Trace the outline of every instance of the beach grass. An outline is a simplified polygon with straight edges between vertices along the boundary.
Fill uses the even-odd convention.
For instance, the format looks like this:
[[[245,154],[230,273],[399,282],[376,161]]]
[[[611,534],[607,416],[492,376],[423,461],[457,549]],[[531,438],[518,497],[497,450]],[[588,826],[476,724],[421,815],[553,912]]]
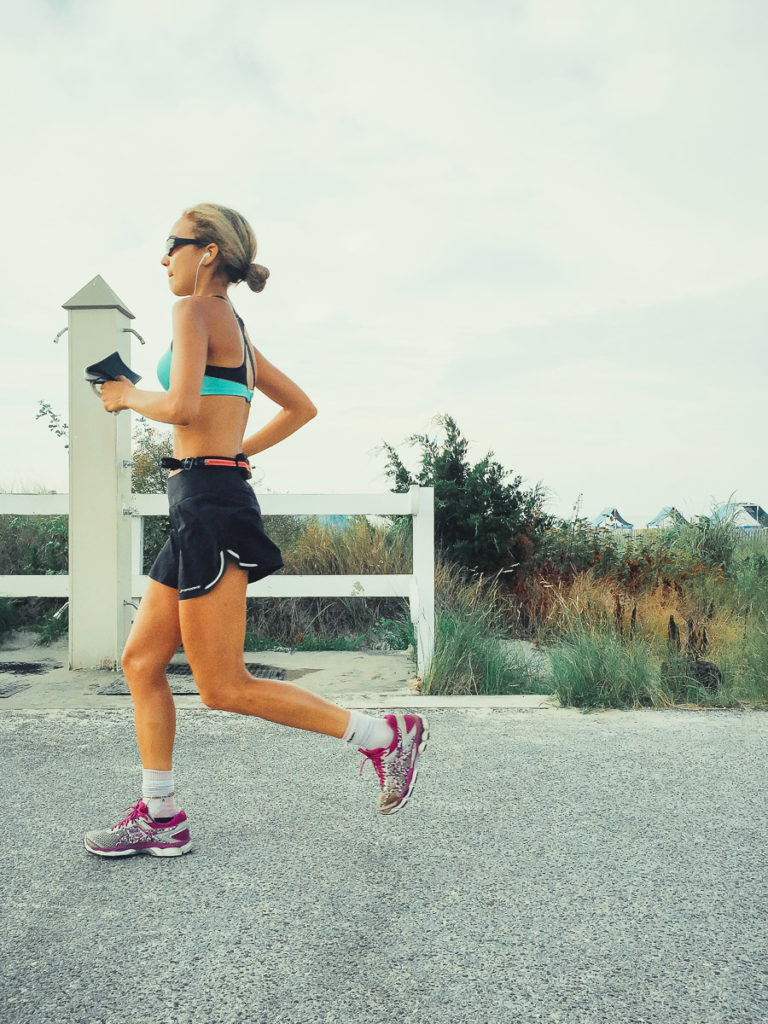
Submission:
[[[435,655],[420,688],[423,694],[479,694],[554,693],[563,705],[586,709],[656,707],[768,707],[768,538],[741,539],[728,524],[705,519],[697,524],[627,536],[598,535],[595,531],[548,532],[547,549],[529,564],[489,577],[437,558],[435,578]],[[248,598],[246,647],[250,650],[407,650],[415,662],[417,641],[405,598]],[[325,524],[316,517],[273,516],[265,519],[266,530],[283,551],[287,574],[408,574],[413,570],[410,517],[391,517],[375,524],[363,516],[350,517],[343,527]],[[66,572],[67,517],[4,516],[0,518],[0,573]],[[31,598],[0,601],[0,637],[15,628],[37,625],[41,642],[61,634],[67,619],[51,617],[62,601]],[[149,532],[150,546],[159,546],[165,539],[161,528]],[[522,640],[542,656],[533,659]]]

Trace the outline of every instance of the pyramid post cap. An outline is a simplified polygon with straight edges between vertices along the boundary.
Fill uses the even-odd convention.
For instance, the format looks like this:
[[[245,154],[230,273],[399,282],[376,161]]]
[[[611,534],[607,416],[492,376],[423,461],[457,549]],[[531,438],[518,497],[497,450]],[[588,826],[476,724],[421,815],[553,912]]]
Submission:
[[[134,315],[100,275],[97,275],[83,287],[63,305],[63,309],[95,309],[116,308],[129,318],[134,319]]]

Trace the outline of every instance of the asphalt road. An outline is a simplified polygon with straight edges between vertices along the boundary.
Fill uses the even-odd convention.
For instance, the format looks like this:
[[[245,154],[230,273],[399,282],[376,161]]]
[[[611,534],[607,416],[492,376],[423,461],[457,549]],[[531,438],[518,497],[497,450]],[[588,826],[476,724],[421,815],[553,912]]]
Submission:
[[[768,714],[756,712],[613,712],[586,716],[570,710],[435,710],[430,714],[431,735],[413,799],[403,812],[388,818],[375,814],[378,783],[370,765],[358,779],[361,754],[341,741],[205,709],[180,709],[175,764],[177,792],[190,817],[194,851],[181,858],[100,859],[85,852],[83,831],[115,822],[141,792],[131,710],[1,711],[0,740],[4,827],[0,853],[2,940],[0,1019],[5,1024],[211,1024],[252,1021],[291,1024],[322,1022],[644,1024],[760,1024],[768,1020]]]

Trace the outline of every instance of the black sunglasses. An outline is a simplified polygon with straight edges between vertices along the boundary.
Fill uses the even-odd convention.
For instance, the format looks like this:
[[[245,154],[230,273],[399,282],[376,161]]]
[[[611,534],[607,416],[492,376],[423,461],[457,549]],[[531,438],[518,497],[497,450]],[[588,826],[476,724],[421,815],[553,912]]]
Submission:
[[[169,236],[166,242],[165,255],[170,257],[175,249],[184,245],[191,244],[200,247],[210,244],[206,241],[198,238],[186,238],[175,236]]]

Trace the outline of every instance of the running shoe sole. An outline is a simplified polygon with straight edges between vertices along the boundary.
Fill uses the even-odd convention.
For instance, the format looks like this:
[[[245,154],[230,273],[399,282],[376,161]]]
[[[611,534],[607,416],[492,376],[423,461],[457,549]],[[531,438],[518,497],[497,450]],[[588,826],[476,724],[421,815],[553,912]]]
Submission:
[[[191,841],[181,846],[154,846],[150,845],[140,848],[133,848],[122,850],[105,850],[89,845],[86,837],[84,844],[87,851],[98,856],[109,857],[126,857],[144,853],[158,857],[170,857],[183,855],[191,849],[192,845]]]

